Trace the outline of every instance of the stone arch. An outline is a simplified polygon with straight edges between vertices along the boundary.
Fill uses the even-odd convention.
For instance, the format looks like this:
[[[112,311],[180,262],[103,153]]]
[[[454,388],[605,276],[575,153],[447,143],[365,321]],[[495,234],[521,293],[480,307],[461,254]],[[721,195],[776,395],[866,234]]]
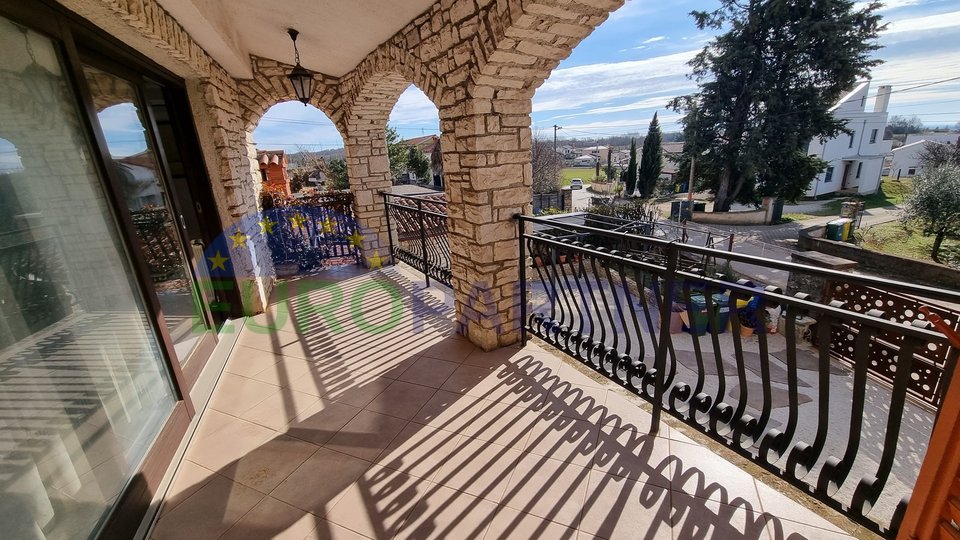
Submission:
[[[251,56],[253,79],[237,79],[239,112],[243,128],[248,132],[252,132],[266,111],[278,103],[298,100],[287,77],[293,66],[273,60]],[[344,131],[342,102],[338,86],[338,79],[319,73],[315,77],[316,82],[313,96],[309,103],[323,112],[334,124],[342,136]]]

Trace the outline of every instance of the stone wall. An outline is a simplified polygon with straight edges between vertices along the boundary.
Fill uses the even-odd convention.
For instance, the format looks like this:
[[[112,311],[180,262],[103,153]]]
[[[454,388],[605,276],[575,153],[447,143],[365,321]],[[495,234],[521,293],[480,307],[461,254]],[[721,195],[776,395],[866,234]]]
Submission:
[[[531,210],[530,115],[532,94],[562,59],[615,9],[622,5],[624,0],[440,0],[375,49],[350,72],[338,78],[317,74],[317,90],[310,102],[331,118],[344,138],[348,169],[362,231],[365,257],[385,254],[386,235],[380,191],[391,185],[382,131],[400,93],[411,83],[416,85],[437,105],[440,114],[446,193],[449,202],[452,266],[459,331],[487,350],[519,340],[518,230],[511,216]],[[257,212],[259,183],[251,132],[269,107],[294,98],[284,75],[290,66],[271,60],[252,57],[253,79],[233,79],[153,0],[61,0],[64,4],[187,80],[189,93],[221,219],[229,235],[238,221]],[[245,252],[231,254],[257,294],[245,307],[251,311],[261,310],[271,284],[272,268],[263,242],[254,237]]]
[[[853,244],[823,239],[825,226],[819,226],[800,230],[798,245],[801,250],[812,250],[859,262],[861,269],[886,277],[913,283],[922,283],[932,286],[960,289],[960,270],[934,263],[886,254],[862,248]]]

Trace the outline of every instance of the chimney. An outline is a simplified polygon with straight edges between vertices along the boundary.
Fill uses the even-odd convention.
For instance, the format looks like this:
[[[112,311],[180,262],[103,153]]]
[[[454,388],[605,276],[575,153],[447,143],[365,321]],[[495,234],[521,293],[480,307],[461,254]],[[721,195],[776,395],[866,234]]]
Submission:
[[[892,86],[888,85],[878,86],[875,104],[874,112],[887,112],[890,98],[890,94],[892,90]]]

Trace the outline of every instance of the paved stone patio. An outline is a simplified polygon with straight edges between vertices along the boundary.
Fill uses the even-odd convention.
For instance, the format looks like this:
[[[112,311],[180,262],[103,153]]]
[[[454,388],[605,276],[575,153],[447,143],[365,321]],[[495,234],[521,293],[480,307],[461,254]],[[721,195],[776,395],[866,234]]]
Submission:
[[[151,538],[648,538],[844,538],[846,533],[790,497],[771,488],[666,424],[655,437],[647,434],[651,418],[627,392],[582,373],[576,365],[533,344],[486,353],[452,333],[453,302],[395,268],[365,273],[348,269],[297,280],[278,287],[268,312],[249,320],[223,372],[167,494]]]

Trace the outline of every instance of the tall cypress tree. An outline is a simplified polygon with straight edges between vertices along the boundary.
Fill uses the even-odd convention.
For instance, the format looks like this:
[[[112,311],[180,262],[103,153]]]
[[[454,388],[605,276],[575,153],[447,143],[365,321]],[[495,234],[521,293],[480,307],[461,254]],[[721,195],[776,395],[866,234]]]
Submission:
[[[723,31],[689,62],[699,86],[697,93],[673,99],[670,107],[685,114],[684,129],[696,138],[696,147],[685,148],[686,159],[696,155],[696,165],[716,173],[706,180],[716,195],[713,211],[728,211],[733,202],[757,202],[761,196],[778,196],[792,201],[802,195],[826,163],[805,151],[813,137],[831,138],[844,131],[845,125],[829,112],[834,103],[859,80],[869,76],[871,68],[881,63],[871,53],[881,47],[876,40],[882,27],[878,1],[862,4],[847,0],[821,0],[801,3],[794,0],[720,0],[717,10],[691,12],[699,28]]]
[[[643,143],[638,175],[638,182],[642,197],[649,198],[653,196],[660,175],[662,171],[662,137],[657,114],[655,113]]]
[[[634,195],[636,189],[637,179],[637,155],[636,142],[635,138],[631,138],[631,144],[629,154],[629,161],[626,173],[625,188],[624,195],[629,197]]]

